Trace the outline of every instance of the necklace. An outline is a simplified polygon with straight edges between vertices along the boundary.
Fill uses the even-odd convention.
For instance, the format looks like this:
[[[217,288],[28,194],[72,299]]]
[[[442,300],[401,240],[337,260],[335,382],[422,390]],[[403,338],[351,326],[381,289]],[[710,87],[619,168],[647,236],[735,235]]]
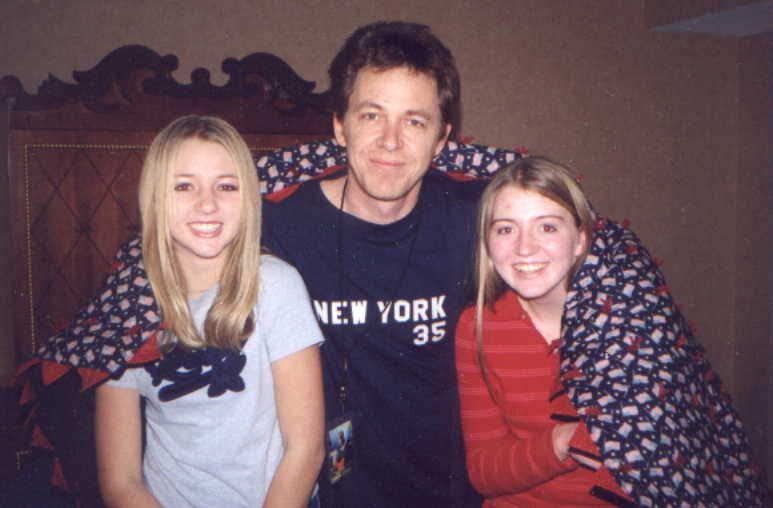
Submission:
[[[347,341],[346,326],[342,327],[340,331],[341,341],[340,347],[343,358],[343,378],[337,383],[339,387],[339,399],[342,415],[346,410],[346,405],[350,354],[362,343],[361,339],[367,335],[380,320],[380,317],[389,312],[406,276],[408,268],[411,264],[423,213],[417,200],[415,222],[408,227],[412,232],[409,240],[410,244],[406,258],[400,270],[394,286],[389,293],[388,303],[379,313],[379,317],[368,322],[363,330]],[[344,208],[346,193],[348,186],[348,173],[343,184],[337,215],[337,226],[336,230],[337,238],[337,272],[339,301],[344,301]],[[394,248],[398,247],[399,241],[395,241]]]

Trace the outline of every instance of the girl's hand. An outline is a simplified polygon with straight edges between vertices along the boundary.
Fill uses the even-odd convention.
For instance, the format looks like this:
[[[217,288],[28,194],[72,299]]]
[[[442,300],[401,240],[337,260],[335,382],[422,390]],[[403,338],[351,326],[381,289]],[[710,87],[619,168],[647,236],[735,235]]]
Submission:
[[[573,460],[579,464],[591,469],[595,471],[596,470],[602,467],[602,463],[586,456],[574,453],[569,454]]]
[[[579,423],[562,423],[554,426],[553,431],[553,445],[554,451],[559,460],[563,462],[567,457],[571,456],[574,461],[580,465],[596,470],[602,467],[602,463],[584,455],[573,453],[569,451],[569,444]]]
[[[557,424],[553,427],[552,438],[554,452],[558,459],[562,462],[569,456],[569,443],[579,423],[560,423],[562,424]]]

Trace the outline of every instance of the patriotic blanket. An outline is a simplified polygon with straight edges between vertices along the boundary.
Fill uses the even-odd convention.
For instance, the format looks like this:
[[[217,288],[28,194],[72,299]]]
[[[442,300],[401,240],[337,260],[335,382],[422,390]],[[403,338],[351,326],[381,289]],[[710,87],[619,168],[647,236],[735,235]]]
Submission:
[[[590,254],[571,285],[565,311],[560,351],[562,384],[597,445],[604,462],[623,489],[643,507],[768,506],[767,493],[752,458],[747,437],[725,391],[671,297],[659,269],[634,234],[610,220],[598,219]],[[142,264],[140,239],[134,237],[119,249],[114,267],[103,288],[63,331],[48,340],[28,365],[42,363],[43,383],[51,383],[68,371],[78,369],[83,390],[109,377],[119,377],[125,368],[159,359],[156,335],[163,326]],[[327,168],[346,164],[345,150],[332,139],[277,150],[257,157],[256,165],[264,192],[275,192],[323,173]],[[450,141],[432,165],[441,170],[486,178],[525,153]]]
[[[588,258],[571,285],[565,308],[562,326],[561,359],[561,380],[574,407],[585,423],[607,467],[624,491],[644,507],[753,507],[770,506],[768,494],[753,458],[745,431],[718,377],[704,356],[704,352],[672,298],[657,264],[633,233],[619,224],[599,217]]]
[[[155,336],[162,324],[142,262],[140,239],[134,236],[118,250],[113,267],[103,287],[87,306],[78,313],[70,325],[44,343],[31,363],[41,361],[49,363],[44,370],[44,381],[50,383],[71,368],[80,369],[84,389],[109,377],[118,377],[127,366],[157,359],[159,354]],[[331,138],[316,142],[303,144],[265,153],[257,158],[256,165],[263,192],[277,192],[290,185],[308,180],[323,173],[329,168],[346,164],[346,151]],[[432,163],[436,169],[478,177],[489,177],[499,168],[516,160],[521,154],[514,151],[450,141]]]

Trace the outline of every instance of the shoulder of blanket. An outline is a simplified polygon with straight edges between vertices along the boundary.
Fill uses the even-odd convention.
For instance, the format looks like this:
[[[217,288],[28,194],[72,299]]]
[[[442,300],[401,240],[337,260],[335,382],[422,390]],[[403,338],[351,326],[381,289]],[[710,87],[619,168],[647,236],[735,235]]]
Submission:
[[[60,326],[60,331],[47,339],[35,353],[35,358],[42,362],[62,365],[68,368],[89,369],[113,375],[131,361],[135,355],[163,326],[142,261],[140,238],[129,239],[119,250],[112,269],[105,282],[95,295],[75,316],[71,322]]]
[[[108,319],[103,323],[79,323],[50,338],[46,342],[36,353],[34,360],[42,364],[44,384],[49,384],[74,368],[81,375],[84,390],[108,377],[119,377],[125,368],[134,365],[154,361],[160,357],[160,350],[158,346],[158,334],[163,327],[161,322],[145,322],[140,325],[131,325],[136,321],[130,318],[123,323]]]
[[[340,145],[332,138],[325,138],[317,141],[299,144],[274,150],[263,152],[256,157],[255,162],[262,194],[270,194],[280,191],[297,183],[319,175],[328,169],[346,164],[346,155],[345,148]]]
[[[660,323],[680,320],[680,315],[672,299],[664,278],[658,267],[658,261],[652,257],[634,233],[627,227],[627,223],[620,224],[600,216],[596,220],[591,247],[583,265],[571,282],[565,310],[565,325],[573,324],[566,337],[574,348],[580,346],[572,340],[574,334],[603,333],[609,323],[614,322],[617,329],[658,327]],[[577,326],[581,320],[586,327]]]
[[[80,366],[74,363],[68,363],[73,358],[52,357],[51,359],[33,358],[21,366],[16,370],[13,383],[21,387],[18,403],[22,407],[34,407],[39,399],[42,390],[47,390],[49,386],[56,384],[61,380],[70,377],[66,375],[75,373],[77,381],[77,388],[81,393],[96,387],[109,379],[118,379],[127,368],[137,368],[160,359],[161,355],[155,333],[147,340],[138,346],[136,350],[126,350],[122,352],[124,361],[120,364],[115,364],[112,372],[108,369],[106,364],[100,365],[94,362]]]
[[[526,150],[513,150],[449,140],[433,162],[433,167],[441,171],[445,171],[452,174],[457,173],[471,176],[489,178],[502,167],[515,161],[526,154]]]
[[[297,192],[303,185],[313,181],[318,181],[329,177],[344,170],[345,166],[340,165],[329,168],[318,175],[312,177],[302,178],[296,183],[287,187],[275,191],[262,197],[265,200],[274,203],[280,203],[286,200]]]
[[[710,482],[724,490],[726,505],[733,505],[733,492],[744,481],[754,481],[748,444],[741,425],[717,376],[712,370],[670,295],[655,261],[627,226],[601,218],[597,221],[591,255],[573,283],[565,316],[562,346],[561,378],[571,400],[587,425],[608,466],[620,484],[644,505],[663,506],[674,484],[663,476],[661,464],[687,474],[678,476],[678,480],[699,493]],[[702,440],[678,440],[695,428],[707,429]],[[727,467],[732,472],[726,478],[723,473]],[[671,443],[664,448],[653,443]]]
[[[604,277],[617,270],[634,269],[639,274],[647,272],[650,277],[656,276],[662,278],[658,268],[659,260],[652,257],[635,233],[629,229],[627,220],[620,223],[604,217],[597,214],[593,230],[593,234],[588,254],[583,265],[573,280],[571,290],[592,289],[595,283],[602,281]],[[599,289],[614,289],[610,283],[602,284]],[[637,273],[629,272],[630,277],[634,277]],[[572,299],[570,295],[569,299],[570,303]]]
[[[272,168],[295,168],[301,172],[311,168],[331,167],[341,165],[345,157],[345,148],[339,144],[332,138],[323,138],[317,141],[303,143],[267,151],[260,153],[255,159],[256,168],[260,171]]]
[[[489,178],[472,176],[457,172],[446,172],[431,168],[424,177],[423,184],[428,186],[432,189],[438,189],[455,200],[466,201],[473,201],[477,203],[484,189],[489,182]]]

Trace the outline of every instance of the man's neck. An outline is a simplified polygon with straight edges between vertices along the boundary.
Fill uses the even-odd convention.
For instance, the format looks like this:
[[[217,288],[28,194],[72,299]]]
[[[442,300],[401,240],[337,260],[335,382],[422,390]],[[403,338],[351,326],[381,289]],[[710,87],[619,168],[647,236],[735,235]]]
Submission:
[[[337,208],[343,207],[343,211],[364,221],[380,225],[393,223],[408,215],[415,208],[420,192],[421,182],[405,196],[396,200],[377,200],[366,194],[358,187],[347,182],[348,176],[343,176],[333,180],[324,180],[320,182],[320,187],[325,197]]]

